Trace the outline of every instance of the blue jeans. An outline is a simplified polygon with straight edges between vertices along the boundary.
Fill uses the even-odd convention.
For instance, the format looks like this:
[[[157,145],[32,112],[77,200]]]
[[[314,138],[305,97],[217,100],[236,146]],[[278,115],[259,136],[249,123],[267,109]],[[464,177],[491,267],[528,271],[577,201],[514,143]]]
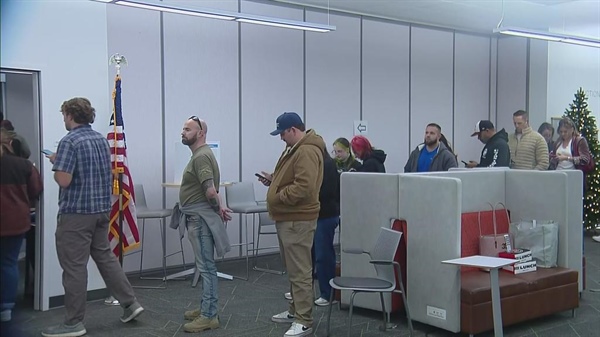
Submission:
[[[313,252],[313,261],[316,277],[319,283],[320,297],[329,300],[331,293],[331,287],[328,282],[335,277],[336,254],[333,243],[334,241],[335,230],[338,225],[339,216],[318,219],[316,230],[314,235]]]
[[[211,232],[207,224],[202,217],[194,215],[195,216],[187,216],[187,222],[188,238],[192,246],[195,256],[196,266],[202,278],[202,285],[203,291],[200,309],[202,316],[211,319],[217,315],[218,291],[218,284],[217,271],[214,258],[214,240]]]
[[[1,277],[2,282],[0,299],[1,311],[10,310],[14,307],[17,295],[19,277],[18,258],[24,237],[24,234],[20,235],[12,236],[3,236],[0,241],[1,245],[0,251]]]

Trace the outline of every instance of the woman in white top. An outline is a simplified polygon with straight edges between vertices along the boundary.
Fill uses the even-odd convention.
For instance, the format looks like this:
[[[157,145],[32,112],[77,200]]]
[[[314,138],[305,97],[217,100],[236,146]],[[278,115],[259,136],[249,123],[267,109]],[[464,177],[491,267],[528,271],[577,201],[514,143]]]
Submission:
[[[571,119],[567,117],[563,117],[559,122],[558,131],[559,137],[555,143],[551,155],[550,168],[558,170],[571,169],[581,169],[584,173],[584,185],[585,183],[586,168],[589,167],[588,163],[593,160],[588,144],[585,138],[580,135],[575,125]]]

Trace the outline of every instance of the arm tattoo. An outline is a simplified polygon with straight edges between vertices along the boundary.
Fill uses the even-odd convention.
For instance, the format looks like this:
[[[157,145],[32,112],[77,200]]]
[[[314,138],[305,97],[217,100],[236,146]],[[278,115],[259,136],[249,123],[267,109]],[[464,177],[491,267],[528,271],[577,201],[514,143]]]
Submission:
[[[202,183],[202,187],[203,191],[207,197],[208,202],[213,209],[217,212],[221,211],[220,210],[220,206],[218,196],[215,192],[215,196],[209,196],[207,192],[212,188],[214,191],[214,184],[213,179],[208,179]]]

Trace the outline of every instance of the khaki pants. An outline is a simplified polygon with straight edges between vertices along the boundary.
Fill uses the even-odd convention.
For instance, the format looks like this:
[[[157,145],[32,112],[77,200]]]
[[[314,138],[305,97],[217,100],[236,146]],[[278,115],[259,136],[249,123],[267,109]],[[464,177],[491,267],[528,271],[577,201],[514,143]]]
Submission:
[[[313,294],[312,259],[311,252],[317,221],[316,219],[311,221],[280,221],[276,222],[276,226],[282,260],[288,274],[291,287],[291,292],[293,300],[290,304],[289,313],[295,316],[295,321],[307,327],[312,327],[313,321],[312,313],[313,305]]]
[[[134,292],[117,259],[111,250],[108,239],[109,225],[109,217],[107,212],[97,214],[63,214],[59,216],[56,231],[56,248],[59,262],[63,270],[62,279],[65,292],[64,301],[66,312],[64,324],[73,325],[83,321],[85,315],[87,295],[88,271],[88,260],[91,255],[109,291],[120,303],[122,307],[127,307],[136,301]]]

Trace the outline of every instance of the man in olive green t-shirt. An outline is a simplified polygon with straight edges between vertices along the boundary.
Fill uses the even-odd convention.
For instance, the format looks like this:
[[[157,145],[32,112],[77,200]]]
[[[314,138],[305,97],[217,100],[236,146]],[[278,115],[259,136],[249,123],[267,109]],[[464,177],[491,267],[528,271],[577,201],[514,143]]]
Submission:
[[[219,328],[218,309],[218,284],[217,271],[214,258],[215,249],[220,256],[229,251],[230,247],[224,222],[231,220],[230,209],[222,205],[218,191],[220,179],[219,168],[215,157],[210,147],[206,144],[207,124],[194,115],[186,121],[181,132],[182,143],[190,148],[192,156],[183,173],[179,197],[179,210],[186,217],[184,221],[195,256],[196,266],[202,277],[202,296],[199,309],[185,311],[184,318],[193,321],[184,325],[184,331],[189,332],[197,332]]]
[[[218,164],[212,151],[208,145],[205,144],[194,150],[191,159],[187,165],[183,173],[179,196],[180,204],[183,205],[202,202],[209,202],[206,195],[201,187],[201,183],[212,179],[216,193],[219,193],[219,188],[220,174]]]

